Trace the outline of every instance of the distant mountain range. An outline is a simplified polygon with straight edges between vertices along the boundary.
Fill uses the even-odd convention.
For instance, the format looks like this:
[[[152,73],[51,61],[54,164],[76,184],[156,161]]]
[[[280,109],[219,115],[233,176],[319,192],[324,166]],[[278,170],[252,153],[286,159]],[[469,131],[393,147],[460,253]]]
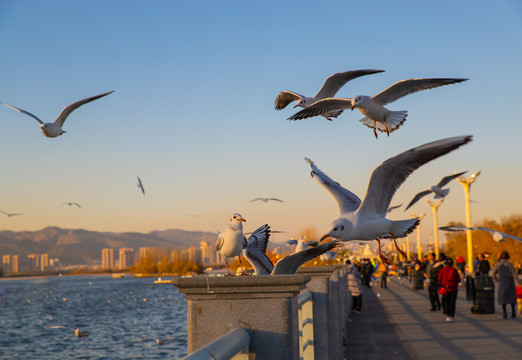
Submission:
[[[132,248],[136,251],[141,247],[156,247],[166,249],[186,249],[193,246],[199,247],[200,241],[207,241],[214,245],[218,234],[210,232],[188,231],[177,229],[169,229],[161,231],[153,231],[148,233],[128,232],[118,233],[89,231],[81,229],[63,229],[56,227],[48,227],[38,231],[24,231],[20,232],[6,231],[0,231],[0,255],[16,255],[25,256],[29,254],[49,254],[49,258],[59,258],[62,265],[90,264],[101,260],[101,249],[106,248]],[[117,259],[117,251],[114,255]]]

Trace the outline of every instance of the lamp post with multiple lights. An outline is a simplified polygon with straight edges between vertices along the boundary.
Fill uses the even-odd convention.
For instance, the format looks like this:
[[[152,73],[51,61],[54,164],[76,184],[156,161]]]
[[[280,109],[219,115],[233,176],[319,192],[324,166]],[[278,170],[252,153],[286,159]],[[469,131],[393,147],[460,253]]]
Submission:
[[[420,234],[420,222],[419,225],[417,227],[417,245],[418,259],[420,260],[422,257],[421,237]],[[419,222],[425,215],[425,213],[421,214],[422,215],[417,215],[413,213],[411,213],[412,217],[417,217],[419,218]]]
[[[470,201],[470,189],[471,185],[476,179],[480,173],[480,169],[479,171],[475,173],[466,179],[464,176],[459,176],[458,181],[463,185],[465,196],[466,222],[466,227],[471,227],[471,218]],[[467,234],[467,261],[468,265],[469,273],[473,273],[473,258],[472,235],[472,231],[468,229],[466,232]]]

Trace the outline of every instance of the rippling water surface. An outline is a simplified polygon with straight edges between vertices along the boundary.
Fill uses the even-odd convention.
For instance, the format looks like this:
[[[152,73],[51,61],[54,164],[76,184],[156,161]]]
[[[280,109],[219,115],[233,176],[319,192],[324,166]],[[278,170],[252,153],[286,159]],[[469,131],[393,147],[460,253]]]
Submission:
[[[178,289],[169,284],[154,284],[154,278],[130,278],[114,279],[109,276],[62,276],[0,281],[0,359],[173,359],[186,355],[187,351],[186,314],[186,304],[184,295],[178,293]],[[179,340],[167,342],[160,346],[154,341],[132,342],[145,337],[152,338],[175,338]],[[77,328],[88,333],[86,338],[77,338],[71,329],[50,327],[60,325]]]

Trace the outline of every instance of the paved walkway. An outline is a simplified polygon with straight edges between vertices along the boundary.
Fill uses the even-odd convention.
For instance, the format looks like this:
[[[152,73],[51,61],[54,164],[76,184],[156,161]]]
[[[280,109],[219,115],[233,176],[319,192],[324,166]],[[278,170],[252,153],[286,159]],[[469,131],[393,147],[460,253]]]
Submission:
[[[479,315],[471,313],[472,302],[465,300],[465,287],[460,287],[454,324],[445,322],[445,316],[440,312],[430,312],[427,288],[423,290],[412,290],[412,285],[408,280],[391,277],[388,283],[388,289],[381,289],[378,283],[374,283],[372,289],[364,288],[362,313],[352,315],[352,320],[349,324],[348,349],[345,355],[345,359],[384,359],[388,360],[399,359],[475,359],[494,360],[507,359],[511,360],[522,359],[522,319],[519,315],[514,319],[503,320],[501,306],[496,305],[496,313]]]

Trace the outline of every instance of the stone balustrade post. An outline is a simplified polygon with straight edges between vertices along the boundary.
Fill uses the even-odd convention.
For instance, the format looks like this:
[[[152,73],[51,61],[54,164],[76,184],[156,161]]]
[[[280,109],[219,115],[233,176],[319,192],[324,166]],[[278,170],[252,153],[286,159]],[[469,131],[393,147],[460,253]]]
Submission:
[[[236,327],[241,327],[247,329],[251,335],[249,359],[286,359],[290,360],[299,359],[298,305],[297,296],[310,280],[310,276],[300,274],[294,275],[227,277],[210,277],[204,276],[181,278],[176,278],[172,280],[173,285],[186,295],[187,303],[187,329],[188,351],[190,353],[219,337]]]

